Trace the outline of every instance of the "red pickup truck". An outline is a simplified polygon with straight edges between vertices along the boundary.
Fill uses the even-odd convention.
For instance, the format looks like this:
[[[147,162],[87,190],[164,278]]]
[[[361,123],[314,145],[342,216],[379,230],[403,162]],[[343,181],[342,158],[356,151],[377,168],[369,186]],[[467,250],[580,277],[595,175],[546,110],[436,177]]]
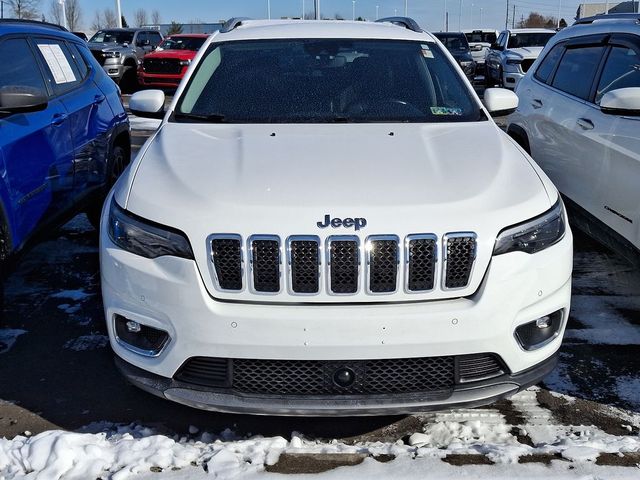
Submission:
[[[178,86],[191,62],[208,37],[208,34],[177,34],[165,38],[156,50],[146,55],[138,71],[138,78],[140,86],[148,86],[174,88]]]

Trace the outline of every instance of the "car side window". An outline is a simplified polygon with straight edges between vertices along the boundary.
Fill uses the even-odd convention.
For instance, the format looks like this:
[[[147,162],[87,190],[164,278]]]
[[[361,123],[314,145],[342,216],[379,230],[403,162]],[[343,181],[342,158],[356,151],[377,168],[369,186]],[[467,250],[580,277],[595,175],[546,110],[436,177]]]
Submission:
[[[46,79],[55,95],[61,95],[71,90],[81,83],[84,77],[82,75],[65,41],[46,38],[36,38],[35,43],[45,67]]]
[[[633,49],[621,46],[614,46],[611,50],[604,67],[603,72],[598,85],[595,101],[598,105],[601,99],[604,94],[610,91],[622,88],[633,87],[640,87],[640,59],[637,52]]]
[[[77,46],[75,44],[71,43],[68,45],[72,56],[76,63],[81,78],[83,79],[87,76],[89,71],[89,67],[86,62],[84,58],[80,53]]]
[[[534,74],[535,78],[543,82],[543,83],[547,83],[557,64],[561,57],[564,50],[564,45],[558,44],[553,47],[547,54],[542,61]]]
[[[29,87],[38,89],[46,94],[46,86],[42,74],[35,57],[26,39],[20,38],[13,38],[0,42],[0,65],[2,65],[2,75],[0,75],[0,92],[5,89],[10,89],[18,86]]]
[[[503,31],[499,36],[496,42],[497,45],[503,45],[504,41],[505,34]]]
[[[590,92],[597,69],[604,51],[606,47],[600,46],[583,46],[575,48],[567,49],[561,60],[553,79],[552,86],[570,94],[585,100],[589,98]]]

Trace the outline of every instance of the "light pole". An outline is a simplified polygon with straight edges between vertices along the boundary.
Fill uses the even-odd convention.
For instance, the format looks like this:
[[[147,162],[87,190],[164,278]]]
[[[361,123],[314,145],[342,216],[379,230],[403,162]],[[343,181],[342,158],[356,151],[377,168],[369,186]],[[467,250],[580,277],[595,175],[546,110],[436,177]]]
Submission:
[[[560,27],[560,21],[562,5],[562,0],[559,0],[558,12],[557,25],[558,30]]]
[[[321,18],[320,7],[320,0],[314,0],[315,15],[315,19],[318,20],[322,19]]]
[[[462,16],[463,0],[460,0],[459,5],[459,20],[458,31],[461,31],[461,20]]]
[[[447,0],[444,0],[444,7],[443,26],[443,31],[446,31],[447,29]]]
[[[62,26],[67,29],[69,28],[68,25],[66,13],[66,9],[65,0],[58,0],[59,8],[61,11]]]
[[[271,20],[271,4],[270,0],[267,0],[268,19]]]
[[[5,2],[4,0],[0,0],[0,18],[3,19],[4,17],[4,6]]]
[[[480,23],[479,27],[482,28],[483,24],[483,7],[480,7]]]
[[[376,5],[376,20],[380,19],[379,18],[379,5]]]
[[[408,17],[408,0],[405,0],[404,3],[404,16],[407,17]]]
[[[356,0],[352,0],[352,20],[355,21],[355,8]]]
[[[305,18],[305,0],[302,0],[302,14],[301,19],[304,20]]]
[[[121,9],[120,0],[116,0],[116,6],[117,26],[120,28],[122,28],[122,14]]]

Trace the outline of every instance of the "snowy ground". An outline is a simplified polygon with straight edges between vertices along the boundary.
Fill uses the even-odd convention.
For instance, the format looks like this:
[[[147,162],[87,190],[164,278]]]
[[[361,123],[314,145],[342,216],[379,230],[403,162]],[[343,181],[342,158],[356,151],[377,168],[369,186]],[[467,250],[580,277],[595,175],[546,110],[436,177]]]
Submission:
[[[96,237],[84,216],[79,216],[27,254],[7,282],[5,316],[0,331],[0,429],[0,447],[0,480],[19,478],[56,479],[132,478],[185,479],[214,478],[274,478],[282,474],[316,473],[315,478],[421,478],[443,478],[540,479],[547,478],[640,479],[640,273],[580,234],[576,234],[576,248],[573,308],[558,368],[542,385],[487,408],[448,411],[422,416],[331,419],[255,417],[202,412],[158,399],[125,384],[113,365],[101,311]],[[134,144],[138,149],[153,126],[152,121],[133,118]]]

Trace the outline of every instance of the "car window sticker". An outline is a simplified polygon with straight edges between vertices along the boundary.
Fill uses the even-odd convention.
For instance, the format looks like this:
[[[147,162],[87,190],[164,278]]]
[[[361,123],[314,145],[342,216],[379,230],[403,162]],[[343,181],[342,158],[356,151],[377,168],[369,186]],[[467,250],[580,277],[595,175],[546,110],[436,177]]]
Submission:
[[[75,75],[68,60],[61,49],[60,45],[56,44],[38,44],[38,47],[42,54],[52,74],[56,84],[63,84],[77,81]]]
[[[463,112],[461,108],[443,107],[431,107],[430,109],[432,114],[435,115],[442,115],[461,116]]]
[[[427,44],[421,44],[422,54],[425,58],[434,58],[433,54]]]

